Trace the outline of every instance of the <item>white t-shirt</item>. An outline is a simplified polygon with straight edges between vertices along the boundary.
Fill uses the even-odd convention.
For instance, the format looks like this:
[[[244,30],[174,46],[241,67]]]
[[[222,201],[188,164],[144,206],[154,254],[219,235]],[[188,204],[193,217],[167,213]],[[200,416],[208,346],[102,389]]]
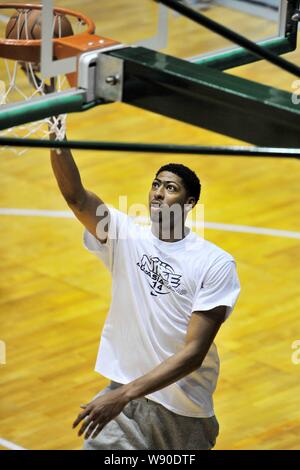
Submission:
[[[101,259],[112,274],[112,303],[102,333],[95,371],[110,379],[123,384],[128,383],[144,375],[183,348],[188,325],[193,311],[206,311],[221,305],[227,306],[227,318],[231,312],[239,294],[240,288],[234,259],[231,255],[215,245],[201,238],[192,231],[182,240],[172,243],[161,241],[152,234],[150,226],[139,225],[122,212],[109,208],[111,217],[108,240],[104,245],[85,229],[84,236],[84,244],[87,249]],[[209,417],[214,415],[212,395],[215,389],[219,372],[219,360],[216,347],[213,343],[200,368],[178,381],[156,392],[150,394],[146,397],[159,403],[176,414],[193,417]]]

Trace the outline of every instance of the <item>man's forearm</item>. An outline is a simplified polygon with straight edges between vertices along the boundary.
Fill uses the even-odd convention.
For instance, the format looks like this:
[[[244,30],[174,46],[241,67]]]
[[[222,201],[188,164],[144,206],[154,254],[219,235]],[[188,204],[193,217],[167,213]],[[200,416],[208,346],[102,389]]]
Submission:
[[[63,149],[59,150],[51,150],[51,162],[52,168],[60,190],[62,194],[66,200],[68,204],[75,204],[79,202],[83,197],[85,192],[83,187],[78,169],[75,162],[69,149]]]
[[[219,306],[206,312],[194,311],[188,326],[185,345],[181,351],[175,354],[163,362],[148,373],[141,377],[121,387],[121,391],[128,400],[134,399],[148,394],[161,389],[179,380],[192,372],[201,366],[213,342],[216,335],[225,319],[226,313],[226,306]]]
[[[188,345],[182,350],[161,363],[161,364],[145,375],[123,386],[122,390],[129,400],[135,399],[161,389],[179,380],[192,372],[201,366],[207,351],[200,353],[191,345]]]

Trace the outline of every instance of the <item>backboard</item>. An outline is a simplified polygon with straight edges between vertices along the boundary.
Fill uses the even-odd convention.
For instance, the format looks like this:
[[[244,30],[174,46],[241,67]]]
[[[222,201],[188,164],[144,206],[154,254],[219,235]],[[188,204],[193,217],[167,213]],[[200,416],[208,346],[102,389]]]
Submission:
[[[78,10],[94,19],[96,26],[96,34],[114,39],[125,44],[135,44],[162,51],[168,54],[193,60],[199,58],[216,54],[221,50],[234,49],[235,45],[187,19],[150,0],[134,0],[107,2],[102,2],[99,9],[99,2],[95,1],[84,4],[76,0],[72,2],[73,10]],[[182,0],[182,2],[198,10],[212,19],[224,25],[254,41],[260,41],[270,38],[283,37],[285,32],[287,0],[265,0],[261,2],[250,0]],[[33,3],[39,3],[43,4],[41,70],[43,76],[58,75],[73,72],[76,67],[76,58],[72,57],[54,61],[51,54],[52,49],[51,36],[53,7],[62,7],[71,6],[67,0],[37,0]],[[3,38],[7,16],[1,14],[0,19],[0,33]],[[14,3],[23,3],[18,0]]]
[[[96,22],[96,32],[102,36],[110,37],[125,44],[135,44],[172,54],[174,49],[178,50],[178,43],[182,42],[182,53],[179,57],[194,60],[202,57],[214,55],[219,51],[234,48],[235,45],[173,12],[164,6],[148,0],[127,0],[124,7],[124,2],[118,0],[112,2],[104,2],[99,10],[97,1],[84,5],[85,13],[90,15]],[[228,27],[254,41],[262,41],[266,39],[284,36],[287,0],[267,0],[263,2],[248,0],[183,0],[182,2],[200,11],[212,19]],[[53,62],[51,51],[52,45],[50,40],[52,24],[51,22],[53,6],[64,6],[67,2],[63,0],[42,0],[43,8],[43,26],[41,68],[43,76],[47,77],[74,71],[76,67],[76,61],[74,57]],[[127,28],[128,17],[130,15],[133,28]],[[74,0],[74,6],[78,3]]]

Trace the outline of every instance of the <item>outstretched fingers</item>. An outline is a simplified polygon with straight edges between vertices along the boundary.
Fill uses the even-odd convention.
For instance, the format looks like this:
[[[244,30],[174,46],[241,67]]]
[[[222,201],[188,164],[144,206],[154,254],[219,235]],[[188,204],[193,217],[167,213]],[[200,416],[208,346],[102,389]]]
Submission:
[[[74,422],[73,421],[73,426],[71,427],[76,428],[77,425],[85,418],[89,415],[90,410],[87,408],[85,408],[85,411],[84,411],[78,415],[78,416]]]

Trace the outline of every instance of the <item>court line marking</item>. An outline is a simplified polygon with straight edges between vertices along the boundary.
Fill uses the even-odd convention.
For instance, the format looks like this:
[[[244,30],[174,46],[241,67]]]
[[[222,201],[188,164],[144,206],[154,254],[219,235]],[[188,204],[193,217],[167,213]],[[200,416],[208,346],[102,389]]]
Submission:
[[[3,447],[7,448],[11,450],[29,450],[11,442],[0,437],[0,445]]]
[[[0,215],[6,215],[25,216],[29,216],[57,218],[75,218],[74,214],[70,211],[45,210],[27,209],[9,208],[0,208]]]
[[[260,235],[265,235],[296,239],[300,239],[300,232],[268,228],[243,225],[230,224],[211,222],[204,222],[204,229],[209,229],[242,233],[250,233]],[[7,208],[0,208],[0,215],[13,216],[32,216],[39,217],[62,218],[67,218],[71,219],[75,218],[74,214],[70,211],[47,210],[31,209]],[[192,223],[192,227],[196,227],[196,223]]]

